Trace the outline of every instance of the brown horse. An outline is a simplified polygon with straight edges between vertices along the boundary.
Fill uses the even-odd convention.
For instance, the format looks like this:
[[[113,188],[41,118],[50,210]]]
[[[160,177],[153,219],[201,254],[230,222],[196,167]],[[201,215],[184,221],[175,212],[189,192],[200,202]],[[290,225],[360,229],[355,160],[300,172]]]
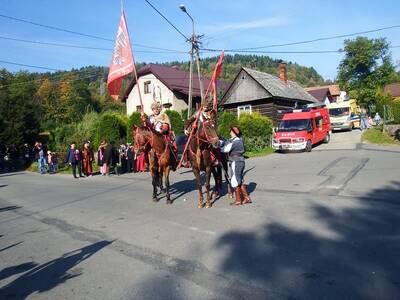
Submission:
[[[212,204],[211,201],[212,196],[210,193],[210,181],[211,175],[213,172],[216,183],[217,190],[219,190],[222,185],[222,179],[221,172],[213,166],[213,161],[212,157],[219,151],[219,138],[215,126],[216,124],[215,115],[207,119],[198,122],[198,127],[194,129],[195,131],[193,137],[189,142],[187,154],[192,166],[192,170],[196,178],[197,186],[199,192],[198,207],[203,209],[203,200],[202,187],[200,175],[200,171],[205,171],[206,177],[206,181],[205,185],[207,198],[206,199],[206,207],[210,208]]]
[[[158,202],[157,195],[157,187],[161,188],[161,192],[166,192],[166,204],[172,204],[169,191],[170,187],[169,178],[170,171],[176,169],[177,161],[176,157],[168,143],[163,135],[147,127],[139,127],[133,126],[134,140],[134,147],[136,155],[140,154],[141,152],[145,152],[147,155],[149,166],[152,178],[153,192],[153,201]],[[163,187],[163,178],[165,178],[165,190]]]

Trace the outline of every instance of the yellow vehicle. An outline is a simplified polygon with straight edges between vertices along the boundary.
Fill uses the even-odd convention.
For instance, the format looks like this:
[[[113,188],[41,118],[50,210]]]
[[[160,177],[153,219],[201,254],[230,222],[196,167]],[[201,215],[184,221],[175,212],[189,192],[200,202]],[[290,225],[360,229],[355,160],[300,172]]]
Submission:
[[[359,118],[360,109],[355,99],[350,99],[350,100],[332,103],[327,106],[329,113],[331,122],[332,130],[351,130],[354,128],[360,128],[360,116]]]

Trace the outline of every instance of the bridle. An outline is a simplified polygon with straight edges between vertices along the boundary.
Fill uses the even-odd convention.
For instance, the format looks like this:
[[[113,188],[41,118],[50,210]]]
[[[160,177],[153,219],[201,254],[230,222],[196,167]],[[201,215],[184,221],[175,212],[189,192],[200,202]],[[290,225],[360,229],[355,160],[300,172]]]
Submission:
[[[153,130],[149,129],[149,133],[151,134],[151,138],[150,138],[142,145],[141,146],[138,140],[139,134],[139,128],[136,128],[135,133],[135,143],[134,148],[135,152],[137,155],[141,153],[142,152],[146,152],[146,150],[150,145],[150,148],[154,149],[154,153],[155,153],[157,157],[159,157],[168,150],[168,145],[169,144],[165,143],[165,147],[163,151],[160,153],[159,153],[155,150],[153,146],[154,144],[154,138],[155,134],[154,134]]]

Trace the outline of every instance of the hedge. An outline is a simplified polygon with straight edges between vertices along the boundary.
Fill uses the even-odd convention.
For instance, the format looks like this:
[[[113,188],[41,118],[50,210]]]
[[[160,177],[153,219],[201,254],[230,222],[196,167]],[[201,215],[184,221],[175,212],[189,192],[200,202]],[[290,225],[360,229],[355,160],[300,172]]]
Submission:
[[[251,113],[253,114],[243,113],[241,114],[239,120],[239,126],[242,132],[243,138],[247,151],[257,151],[262,150],[270,146],[273,126],[272,121],[267,117],[262,115],[257,112]]]
[[[181,116],[177,111],[171,110],[166,110],[165,112],[168,116],[170,120],[172,129],[176,135],[179,134],[183,133],[184,123],[184,122]]]
[[[233,126],[238,126],[239,122],[236,115],[228,111],[224,111],[220,116],[218,126],[218,134],[225,139],[229,139],[230,137],[230,128]]]
[[[127,134],[126,130],[127,122],[121,117],[114,113],[106,113],[100,117],[96,132],[95,141],[95,146],[98,146],[101,140],[105,139],[109,142],[117,144],[126,142],[126,134]]]

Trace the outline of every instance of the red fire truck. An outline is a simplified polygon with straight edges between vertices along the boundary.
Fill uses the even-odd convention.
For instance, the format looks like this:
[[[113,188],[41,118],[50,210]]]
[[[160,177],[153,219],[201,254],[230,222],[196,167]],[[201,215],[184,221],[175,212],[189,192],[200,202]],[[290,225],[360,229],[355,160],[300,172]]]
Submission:
[[[328,109],[327,109],[320,105],[310,105],[305,108],[286,111],[282,118],[278,128],[275,131],[272,144],[273,148],[277,150],[304,150],[308,152],[312,151],[312,146],[322,141],[328,143],[331,137],[331,126]]]

